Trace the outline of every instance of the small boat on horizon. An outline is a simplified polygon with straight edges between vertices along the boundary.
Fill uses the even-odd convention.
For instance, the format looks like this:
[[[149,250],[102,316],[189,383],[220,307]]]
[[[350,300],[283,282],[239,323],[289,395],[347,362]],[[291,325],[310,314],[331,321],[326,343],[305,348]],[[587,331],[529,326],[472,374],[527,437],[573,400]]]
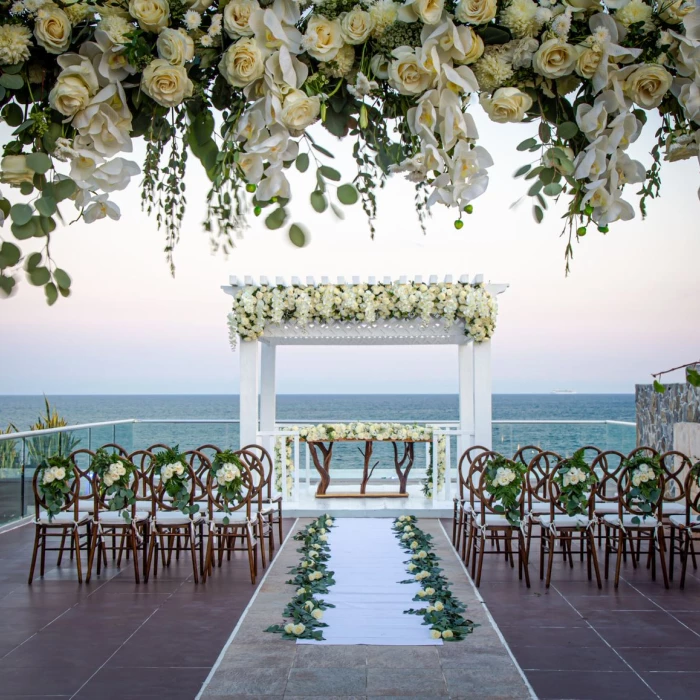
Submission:
[[[556,389],[551,391],[552,394],[574,394],[578,393],[574,390],[570,389]]]

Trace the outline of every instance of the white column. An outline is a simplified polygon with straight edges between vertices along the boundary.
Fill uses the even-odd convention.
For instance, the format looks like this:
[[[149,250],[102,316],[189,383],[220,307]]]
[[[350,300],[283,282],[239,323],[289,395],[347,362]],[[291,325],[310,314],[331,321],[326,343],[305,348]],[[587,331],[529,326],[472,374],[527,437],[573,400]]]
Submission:
[[[257,443],[258,421],[258,397],[259,367],[258,342],[241,340],[239,344],[240,362],[240,447],[250,444]]]
[[[459,401],[459,411],[460,429],[464,434],[458,438],[458,459],[468,447],[474,444],[472,436],[475,432],[474,421],[474,411],[475,407],[474,396],[474,346],[473,342],[458,345]]]
[[[491,341],[488,340],[474,345],[474,408],[475,438],[476,444],[482,445],[490,449],[492,445],[492,394],[491,371]]]
[[[276,415],[276,346],[262,342],[261,347],[260,403],[260,432],[271,432],[275,429]],[[274,446],[274,439],[264,438],[261,444],[269,450]]]

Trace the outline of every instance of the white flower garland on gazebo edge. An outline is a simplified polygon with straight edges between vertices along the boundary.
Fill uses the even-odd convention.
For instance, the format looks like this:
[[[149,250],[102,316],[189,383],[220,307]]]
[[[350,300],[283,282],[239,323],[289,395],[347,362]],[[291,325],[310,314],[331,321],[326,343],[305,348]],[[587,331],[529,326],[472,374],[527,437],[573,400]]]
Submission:
[[[443,318],[447,329],[458,319],[465,322],[465,333],[479,343],[489,339],[494,334],[497,315],[497,303],[493,295],[481,284],[443,282],[430,284],[416,282],[343,285],[339,284],[278,286],[266,285],[244,287],[235,293],[232,312],[228,316],[231,347],[236,348],[238,335],[244,340],[256,340],[263,335],[268,325],[291,321],[303,328],[311,323],[348,322],[374,323],[379,319],[421,319],[427,324],[431,318]]]

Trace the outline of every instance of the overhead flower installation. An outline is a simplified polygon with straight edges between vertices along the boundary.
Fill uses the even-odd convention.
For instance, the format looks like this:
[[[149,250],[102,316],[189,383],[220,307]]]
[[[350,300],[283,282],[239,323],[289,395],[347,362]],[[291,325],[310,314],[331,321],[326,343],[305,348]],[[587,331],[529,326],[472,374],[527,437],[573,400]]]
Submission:
[[[592,223],[605,233],[611,223],[635,216],[628,194],[641,193],[640,208],[659,193],[661,161],[698,157],[700,117],[700,9],[694,0],[389,0],[224,0],[210,3],[205,0],[0,0],[0,112],[7,125],[0,179],[17,190],[0,197],[0,212],[9,220],[0,252],[0,291],[11,294],[21,265],[32,284],[44,287],[49,304],[69,294],[71,279],[50,257],[50,240],[58,224],[74,218],[65,205],[69,199],[84,222],[120,217],[112,195],[140,177],[143,206],[166,231],[168,257],[177,241],[186,205],[183,179],[189,152],[201,162],[211,183],[204,227],[226,249],[242,231],[250,208],[273,230],[286,226],[294,244],[304,245],[304,227],[290,222],[290,167],[317,173],[308,195],[316,212],[361,201],[373,232],[377,192],[391,172],[401,172],[416,185],[416,205],[421,219],[436,202],[454,208],[456,228],[487,187],[492,158],[482,145],[468,108],[478,100],[495,123],[538,121],[537,133],[517,147],[535,157],[516,172],[527,180],[535,218],[540,222],[550,201],[564,198],[569,241],[585,234]],[[335,136],[352,139],[357,170],[347,183],[329,163],[333,155],[314,140],[308,130],[317,121]],[[626,150],[639,136],[651,110],[661,114],[656,145],[647,164],[631,159]],[[146,160],[141,167],[127,157],[139,137],[146,141]],[[42,240],[43,250],[29,254],[19,248],[30,237]]]

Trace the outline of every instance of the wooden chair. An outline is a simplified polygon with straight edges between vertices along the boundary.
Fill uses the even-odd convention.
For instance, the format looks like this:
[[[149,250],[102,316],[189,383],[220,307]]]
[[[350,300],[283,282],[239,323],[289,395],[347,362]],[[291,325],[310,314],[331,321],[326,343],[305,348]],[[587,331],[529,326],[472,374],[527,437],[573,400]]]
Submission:
[[[222,566],[224,551],[247,551],[251,581],[255,585],[257,574],[257,539],[253,517],[252,502],[256,489],[256,484],[251,470],[248,465],[259,461],[258,457],[251,452],[240,449],[237,453],[242,463],[241,476],[243,483],[241,500],[232,503],[219,493],[215,472],[210,470],[206,484],[208,499],[208,533],[207,550],[203,576],[203,581],[214,572],[214,549],[216,540],[218,567]],[[241,538],[242,547],[236,547],[236,541]],[[263,469],[262,464],[256,464],[255,469]]]
[[[635,569],[638,565],[639,556],[632,545],[636,536],[638,542],[647,541],[648,547],[647,568],[651,568],[652,580],[656,580],[656,553],[658,549],[665,589],[669,589],[669,582],[665,554],[666,550],[664,532],[662,524],[663,514],[663,496],[665,485],[663,469],[657,478],[660,491],[658,499],[651,504],[651,511],[647,513],[643,512],[639,504],[630,494],[632,487],[632,466],[623,466],[618,479],[618,514],[607,514],[603,516],[602,523],[605,528],[605,578],[608,579],[609,571],[609,555],[616,553],[615,589],[618,587],[623,556],[627,542],[629,541],[632,562]],[[632,454],[637,453],[636,449]]]
[[[550,587],[555,544],[557,539],[561,540],[564,551],[568,553],[569,564],[573,568],[573,539],[576,534],[580,537],[581,557],[585,551],[587,557],[588,581],[592,578],[592,563],[595,572],[598,589],[602,588],[594,534],[594,529],[596,522],[594,511],[595,497],[595,485],[591,488],[586,504],[582,509],[584,513],[569,516],[562,500],[561,487],[556,478],[563,465],[560,461],[547,475],[547,489],[549,504],[549,513],[538,516],[542,531],[540,550],[540,579],[542,579],[542,565],[546,549],[548,561],[547,565],[546,588]]]
[[[597,477],[594,512],[598,522],[598,546],[602,545],[603,531],[603,519],[605,515],[615,515],[618,511],[618,481],[626,456],[617,450],[608,450],[602,452],[594,458],[591,466]]]
[[[203,560],[197,565],[197,547],[201,542],[203,535],[204,514],[200,512],[182,513],[166,492],[166,486],[152,469],[150,477],[150,488],[152,496],[152,517],[150,529],[151,533],[147,563],[143,577],[147,583],[152,566],[154,578],[157,576],[158,562],[158,550],[160,550],[162,559],[166,566],[170,563],[174,546],[182,537],[191,556],[193,573],[195,584],[199,584],[199,569],[203,567]],[[183,465],[185,469],[185,477],[188,487],[188,505],[193,507],[196,498],[202,499],[201,486],[190,463]],[[168,558],[164,558],[167,541]],[[203,553],[200,545],[200,559]]]
[[[461,539],[462,549],[461,556],[467,568],[471,559],[473,540],[472,520],[480,513],[481,506],[478,497],[478,486],[481,473],[489,460],[500,455],[496,452],[486,450],[481,452],[482,447],[476,446],[475,455],[471,460],[466,476],[464,488],[467,498],[462,505],[462,530]]]
[[[454,497],[453,502],[453,515],[452,538],[453,545],[458,552],[460,548],[460,544],[466,539],[463,537],[466,526],[466,519],[465,506],[471,485],[467,480],[469,470],[475,456],[482,453],[490,451],[486,447],[479,445],[468,447],[461,456],[458,465],[458,496]]]
[[[111,537],[113,544],[118,536],[120,540],[119,552],[116,565],[120,567],[125,545],[128,552],[133,555],[133,567],[136,584],[140,583],[139,562],[140,546],[147,540],[146,533],[148,529],[151,513],[150,509],[137,510],[137,500],[123,510],[115,510],[111,508],[107,498],[106,491],[98,475],[95,475],[95,505],[93,517],[93,533],[88,563],[88,570],[86,582],[90,582],[95,555],[97,551],[97,575],[100,575],[102,561],[106,562],[106,538]],[[132,475],[128,486],[136,495],[139,491],[139,472],[135,471]],[[124,516],[124,510],[129,514],[128,520]]]
[[[261,552],[263,556],[263,566],[265,566],[263,541],[267,538],[269,558],[272,559],[275,546],[275,539],[274,530],[277,529],[279,543],[283,542],[283,499],[281,494],[273,497],[273,491],[272,487],[274,477],[272,460],[268,451],[260,445],[252,444],[241,448],[246,452],[253,454],[258,458],[258,462],[263,468],[263,479],[257,492],[257,515],[259,523],[259,535],[261,542]]]
[[[539,446],[531,445],[527,445],[518,449],[513,456],[513,461],[521,463],[528,466],[532,460],[541,452],[544,451]]]
[[[76,554],[78,582],[82,584],[81,539],[80,528],[85,525],[88,551],[90,543],[90,514],[84,511],[80,511],[80,474],[75,467],[68,481],[69,490],[59,513],[50,518],[46,501],[39,491],[38,478],[43,465],[39,465],[35,471],[32,482],[35,504],[35,537],[28,580],[28,584],[32,583],[34,576],[36,561],[40,548],[40,577],[45,575],[45,551],[58,551],[62,555],[67,536],[71,538],[73,550]],[[47,546],[47,538],[61,536],[61,546],[52,548]]]
[[[514,565],[512,543],[515,534],[518,542],[518,560],[519,579],[525,576],[526,586],[530,587],[527,552],[524,536],[521,527],[511,524],[504,515],[496,510],[497,503],[494,496],[490,491],[486,468],[488,461],[487,454],[492,457],[495,453],[486,453],[479,456],[479,473],[479,479],[476,497],[478,502],[473,504],[473,510],[470,516],[471,562],[471,574],[476,586],[480,586],[483,563],[483,558],[486,553],[486,541],[489,537],[503,542],[504,550],[512,568]],[[524,519],[524,502],[527,488],[523,482],[518,501],[520,521]]]
[[[692,556],[694,569],[698,568],[695,560],[694,541],[700,537],[700,461],[688,470],[684,481],[685,513],[681,514],[673,514],[669,515],[670,529],[670,554],[669,579],[673,579],[674,562],[676,551],[680,555],[681,563],[680,589],[684,589],[688,557]]]

